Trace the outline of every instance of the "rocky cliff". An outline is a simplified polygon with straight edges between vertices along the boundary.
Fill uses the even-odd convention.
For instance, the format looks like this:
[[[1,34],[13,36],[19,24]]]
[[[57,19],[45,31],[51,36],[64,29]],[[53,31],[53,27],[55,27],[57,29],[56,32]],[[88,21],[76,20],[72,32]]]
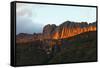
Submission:
[[[21,33],[16,36],[16,40],[17,38],[16,42],[19,43],[24,43],[31,42],[35,40],[39,40],[52,39],[59,39],[68,38],[82,33],[92,31],[96,31],[96,22],[90,23],[89,24],[86,22],[77,22],[65,21],[65,22],[61,24],[58,26],[57,26],[54,24],[46,24],[48,25],[44,26],[43,31],[42,33],[37,33],[31,34]]]
[[[94,22],[89,24],[86,22],[77,23],[76,21],[76,23],[74,22],[67,21],[65,22],[56,28],[52,36],[53,39],[61,39],[66,38],[77,35],[78,34],[91,31],[96,31],[96,22]]]

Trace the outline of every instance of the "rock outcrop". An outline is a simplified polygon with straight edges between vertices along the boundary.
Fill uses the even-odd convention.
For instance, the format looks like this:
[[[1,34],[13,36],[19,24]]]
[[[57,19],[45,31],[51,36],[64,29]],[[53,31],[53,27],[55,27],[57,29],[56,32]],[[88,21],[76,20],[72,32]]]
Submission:
[[[91,31],[96,31],[96,22],[88,24],[87,22],[76,23],[68,21],[65,22],[56,28],[54,34],[52,36],[53,39],[61,39],[66,38],[77,35],[78,34]]]
[[[56,24],[50,24],[52,25],[49,24],[45,26],[44,25],[43,32],[41,33],[37,33],[31,34],[21,33],[16,36],[17,38],[17,43],[24,43],[31,42],[35,40],[39,40],[52,39],[59,39],[68,38],[82,33],[92,31],[96,31],[96,22],[90,23],[89,24],[86,22],[80,22],[82,23],[76,22],[67,21],[63,23],[58,26],[54,25]]]

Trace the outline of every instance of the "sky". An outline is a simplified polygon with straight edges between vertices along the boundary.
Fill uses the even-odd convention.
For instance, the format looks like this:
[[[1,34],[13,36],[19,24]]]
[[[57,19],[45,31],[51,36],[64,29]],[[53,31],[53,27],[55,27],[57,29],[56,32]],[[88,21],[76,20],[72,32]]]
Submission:
[[[69,21],[82,22],[86,22],[90,23],[96,21],[96,8],[94,7],[85,7],[71,6],[51,5],[37,4],[21,3],[17,3],[16,6],[16,34],[23,33],[27,33],[31,34],[36,33],[41,33],[43,29],[44,26],[48,24],[54,24],[59,25],[65,21]]]

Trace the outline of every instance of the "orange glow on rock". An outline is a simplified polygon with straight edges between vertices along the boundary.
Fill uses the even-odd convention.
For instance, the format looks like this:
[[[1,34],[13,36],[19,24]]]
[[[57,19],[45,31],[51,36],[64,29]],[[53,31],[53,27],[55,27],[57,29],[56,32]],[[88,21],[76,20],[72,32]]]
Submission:
[[[78,34],[91,31],[96,31],[96,26],[89,26],[91,27],[79,28],[81,27],[71,28],[63,28],[61,32],[57,31],[59,32],[54,33],[53,38],[54,39],[61,39],[66,38],[77,35]]]

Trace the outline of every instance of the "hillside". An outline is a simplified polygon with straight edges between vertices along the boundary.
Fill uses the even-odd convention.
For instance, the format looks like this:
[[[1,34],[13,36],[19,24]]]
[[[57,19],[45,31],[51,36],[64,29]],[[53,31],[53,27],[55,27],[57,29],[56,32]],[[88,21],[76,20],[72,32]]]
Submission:
[[[19,65],[28,65],[31,64],[29,65],[33,64],[31,65],[44,64],[60,63],[76,62],[80,62],[95,61],[97,60],[97,40],[96,35],[97,35],[96,31],[88,31],[90,32],[85,32],[71,37],[62,39],[50,39],[40,40],[36,40],[30,43],[17,44],[16,49],[16,64]]]
[[[97,43],[96,32],[94,31],[92,32],[88,32],[84,33],[71,37],[67,39],[62,39],[63,43],[61,44],[63,45],[61,51],[60,52],[56,54],[57,55],[53,57],[48,63],[63,63],[78,62],[92,61],[96,61],[97,59],[97,53],[96,55],[97,49],[96,51],[97,47],[97,45],[96,47]]]

